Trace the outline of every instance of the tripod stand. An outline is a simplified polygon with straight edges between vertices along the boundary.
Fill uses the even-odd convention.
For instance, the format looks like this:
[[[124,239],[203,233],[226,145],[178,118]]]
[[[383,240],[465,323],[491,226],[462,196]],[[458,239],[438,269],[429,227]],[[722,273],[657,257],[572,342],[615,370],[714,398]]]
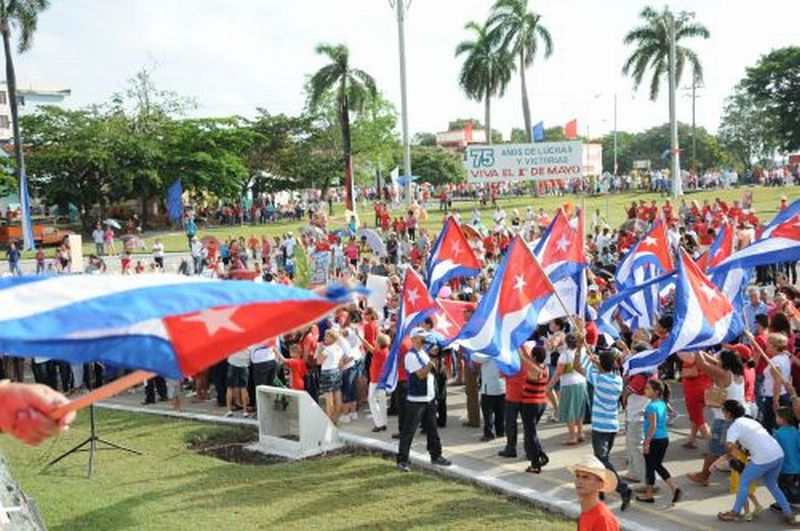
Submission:
[[[94,405],[89,405],[90,425],[90,436],[85,440],[76,446],[50,462],[44,468],[45,470],[74,453],[85,451],[89,451],[89,458],[87,470],[87,477],[91,477],[93,470],[95,452],[98,450],[120,450],[137,455],[143,455],[138,451],[103,439],[97,436]],[[98,447],[98,443],[106,446]]]

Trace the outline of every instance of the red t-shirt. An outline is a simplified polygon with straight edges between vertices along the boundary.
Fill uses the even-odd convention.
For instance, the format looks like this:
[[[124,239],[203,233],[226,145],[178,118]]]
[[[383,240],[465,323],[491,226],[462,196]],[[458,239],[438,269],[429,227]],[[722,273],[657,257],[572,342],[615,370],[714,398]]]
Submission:
[[[585,328],[585,340],[588,345],[592,346],[596,346],[598,342],[599,338],[599,330],[596,323],[593,321],[587,321]]]
[[[291,377],[291,390],[304,390],[304,378],[307,373],[307,367],[305,362],[306,361],[300,358],[295,358],[291,359],[287,359],[284,365],[290,369]]]
[[[515,402],[522,402],[523,396],[523,390],[527,377],[527,372],[523,366],[514,376],[504,376],[506,383],[506,392],[505,397],[506,401]]]
[[[619,531],[619,524],[614,514],[601,502],[599,502],[589,510],[580,514],[578,524],[578,531]]]
[[[363,327],[363,337],[366,342],[376,348],[376,343],[378,332],[378,324],[377,320],[373,320],[365,323]]]
[[[377,383],[380,377],[388,353],[388,349],[379,347],[374,350],[370,364],[370,377],[369,379],[370,383]]]

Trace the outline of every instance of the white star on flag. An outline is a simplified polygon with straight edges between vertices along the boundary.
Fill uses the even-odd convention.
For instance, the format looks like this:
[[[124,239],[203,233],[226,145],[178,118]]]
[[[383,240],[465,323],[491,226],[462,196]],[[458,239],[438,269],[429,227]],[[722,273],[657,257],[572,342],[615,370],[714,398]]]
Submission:
[[[462,248],[458,242],[454,242],[451,247],[451,253],[456,257],[462,252]]]
[[[567,249],[569,245],[569,239],[564,235],[562,235],[560,239],[557,242],[557,247],[559,251],[563,251]]]
[[[433,316],[436,323],[435,328],[441,332],[446,336],[449,336],[449,330],[453,325],[449,321],[445,315],[440,314],[436,314]]]
[[[205,324],[208,336],[214,336],[221,330],[228,330],[232,332],[244,332],[245,330],[235,323],[232,319],[233,314],[239,309],[236,307],[228,307],[230,308],[212,309],[205,309],[193,316],[183,318],[182,322],[196,322]]]
[[[699,288],[705,296],[706,300],[711,301],[718,296],[717,292],[710,286],[703,284]]]
[[[526,283],[524,279],[523,275],[517,275],[515,278],[515,283],[513,287],[513,289],[517,290],[521,293],[523,290]]]
[[[654,238],[649,236],[645,238],[643,242],[645,246],[653,246],[655,245],[657,240]]]
[[[411,308],[413,309],[416,305],[417,301],[420,297],[420,295],[418,294],[416,289],[413,289],[409,290],[406,296],[410,303]]]

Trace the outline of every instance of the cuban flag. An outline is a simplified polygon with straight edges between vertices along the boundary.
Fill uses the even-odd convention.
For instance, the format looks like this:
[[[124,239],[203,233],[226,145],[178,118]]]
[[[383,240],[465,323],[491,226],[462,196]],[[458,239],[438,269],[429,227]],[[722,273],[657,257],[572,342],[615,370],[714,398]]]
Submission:
[[[719,265],[733,253],[734,235],[733,225],[727,224],[722,226],[708,250],[701,255],[697,262],[701,270],[705,272],[709,269]]]
[[[617,322],[618,318],[630,331],[639,328],[650,328],[657,319],[661,310],[661,307],[649,308],[635,305],[634,301],[641,293],[655,288],[660,292],[671,289],[674,285],[675,272],[671,272],[656,278],[646,281],[639,285],[630,288],[626,288],[602,302],[598,310],[597,325],[600,331],[611,335],[616,339],[621,334]]]
[[[405,272],[396,325],[396,333],[379,379],[377,387],[389,393],[393,392],[397,386],[398,374],[398,367],[401,362],[399,354],[401,343],[410,330],[418,326],[429,316],[439,308],[427,289],[422,280],[412,267],[408,267]]]
[[[650,231],[634,245],[619,264],[615,276],[618,290],[635,287],[643,284],[647,281],[673,271],[674,267],[664,227],[660,219],[654,225]],[[654,314],[658,312],[661,293],[664,285],[649,284],[649,290],[639,290],[635,292],[626,300],[621,309],[626,318],[638,322],[636,327],[641,326],[649,327]]]
[[[632,374],[654,371],[671,354],[682,351],[693,351],[714,346],[731,341],[744,332],[744,321],[728,299],[699,268],[686,252],[681,250],[676,279],[676,300],[673,318],[673,327],[669,335],[659,348],[635,354],[624,362],[625,373]]]
[[[479,303],[474,314],[464,326],[456,339],[460,346],[469,352],[483,354],[493,358],[500,371],[507,375],[517,374],[520,367],[518,348],[528,340],[537,327],[538,315],[554,292],[553,287],[536,259],[520,236],[516,236],[510,245],[492,280],[486,293]]]
[[[252,345],[316,322],[339,306],[351,302],[353,293],[343,288],[331,288],[324,294],[287,286],[239,281],[223,281],[177,275],[106,276],[65,275],[57,276],[19,277],[0,279],[0,351],[24,357],[45,356],[75,364],[99,361],[130,369],[142,369],[176,379],[199,372],[229,355]]]
[[[774,230],[783,223],[799,214],[800,214],[800,199],[793,202],[777,214],[770,223],[766,226],[759,239],[765,239],[771,236]]]
[[[733,267],[751,268],[758,266],[789,262],[800,260],[800,212],[771,227],[769,237],[760,239],[734,253],[713,269],[720,271]]]
[[[429,292],[435,296],[443,285],[453,278],[477,275],[481,269],[481,265],[458,224],[452,217],[448,218],[431,251],[428,261],[427,275]]]
[[[534,254],[563,301],[569,314],[583,316],[586,303],[587,282],[586,275],[587,264],[583,242],[583,210],[579,211],[574,227],[562,209],[559,209],[548,227],[534,247]],[[551,296],[539,314],[539,323],[543,324],[555,318],[568,315],[556,296]]]
[[[466,322],[466,317],[465,312],[468,310],[474,310],[475,304],[470,302],[456,301],[438,298],[436,300],[437,310],[430,315],[433,322],[433,330],[442,337],[445,342],[450,342],[456,337]]]

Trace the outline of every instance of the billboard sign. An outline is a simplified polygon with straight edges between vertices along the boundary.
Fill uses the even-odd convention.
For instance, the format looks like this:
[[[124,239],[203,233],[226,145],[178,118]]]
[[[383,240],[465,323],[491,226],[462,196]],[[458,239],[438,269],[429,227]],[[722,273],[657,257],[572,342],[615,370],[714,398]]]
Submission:
[[[480,184],[489,183],[541,180],[564,180],[582,177],[583,155],[583,144],[579,140],[569,142],[544,142],[529,144],[472,145],[465,149],[465,164],[467,171],[467,182]]]

